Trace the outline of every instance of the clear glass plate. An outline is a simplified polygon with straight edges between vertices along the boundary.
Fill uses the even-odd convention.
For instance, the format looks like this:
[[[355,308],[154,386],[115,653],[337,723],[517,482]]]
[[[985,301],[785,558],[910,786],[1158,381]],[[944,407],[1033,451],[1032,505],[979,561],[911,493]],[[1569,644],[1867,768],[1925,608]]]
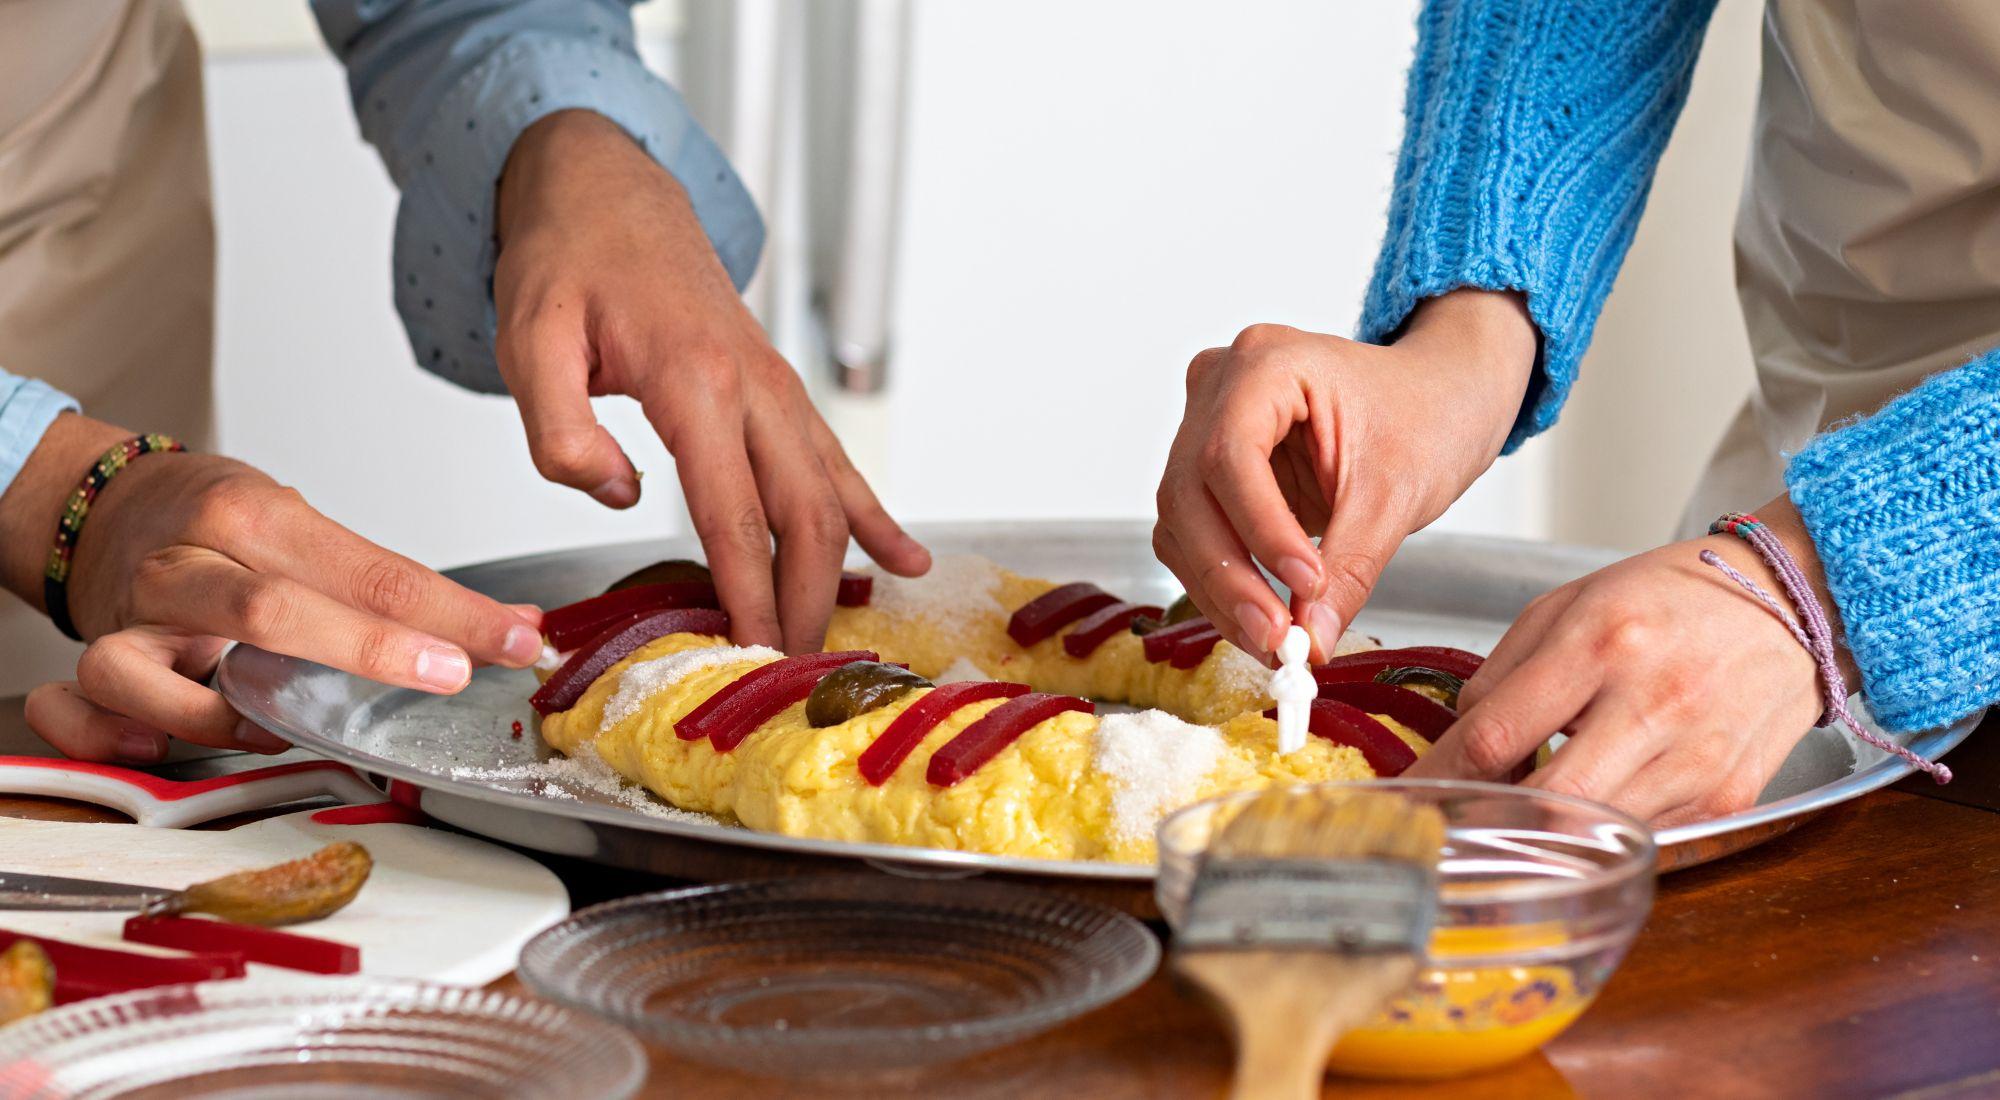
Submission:
[[[585,909],[540,934],[524,948],[518,974],[538,994],[601,1014],[688,1058],[737,1069],[798,1078],[889,1071],[953,1060],[1025,1038],[1125,995],[1152,975],[1161,954],[1156,938],[1136,920],[1108,908],[1005,884],[836,875],[682,889],[634,897]]]
[[[644,1051],[631,1036],[600,1020],[553,1004],[473,988],[365,978],[255,985],[226,981],[161,987],[82,1001],[0,1028],[0,1096],[10,1100],[171,1100],[196,1096],[220,1100],[298,1100],[507,1097],[528,1100],[631,1096],[645,1077]]]

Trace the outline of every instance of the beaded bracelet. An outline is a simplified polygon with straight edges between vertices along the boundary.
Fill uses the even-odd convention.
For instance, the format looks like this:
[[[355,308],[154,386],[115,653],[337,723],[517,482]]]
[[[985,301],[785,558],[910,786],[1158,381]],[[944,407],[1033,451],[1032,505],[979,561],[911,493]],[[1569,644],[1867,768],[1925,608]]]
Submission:
[[[1804,621],[1803,625],[1782,607],[1772,595],[1709,549],[1701,550],[1700,560],[1722,572],[1754,596],[1782,622],[1817,663],[1824,694],[1824,711],[1815,725],[1826,727],[1837,721],[1861,741],[1905,760],[1941,784],[1951,782],[1953,772],[1946,766],[1918,755],[1906,747],[1862,727],[1848,708],[1848,692],[1836,658],[1831,628],[1820,603],[1804,573],[1782,542],[1755,515],[1731,512],[1716,520],[1709,528],[1709,534],[1732,534],[1746,541],[1777,574]]]
[[[145,434],[123,441],[106,451],[92,466],[67,500],[59,518],[55,537],[44,574],[44,601],[49,618],[66,636],[79,641],[83,640],[70,617],[67,601],[67,587],[76,543],[91,504],[107,484],[136,458],[147,453],[184,451],[186,446],[171,437],[158,434]]]

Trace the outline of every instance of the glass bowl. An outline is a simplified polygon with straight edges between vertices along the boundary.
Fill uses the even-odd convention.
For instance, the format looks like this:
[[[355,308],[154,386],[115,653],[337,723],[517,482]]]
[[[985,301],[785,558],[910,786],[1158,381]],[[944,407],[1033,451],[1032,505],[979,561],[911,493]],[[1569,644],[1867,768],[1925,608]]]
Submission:
[[[879,875],[814,876],[679,889],[613,901],[583,910],[538,935],[523,949],[518,972],[531,989],[554,1000],[597,1012],[692,1060],[792,1078],[893,1071],[957,1059],[1021,1039],[1119,998],[1149,978],[1161,954],[1156,937],[1133,918],[1100,906],[1001,883],[896,879]]]
[[[1621,960],[1651,907],[1657,854],[1650,832],[1640,822],[1601,804],[1533,789],[1485,783],[1420,780],[1379,780],[1315,787],[1333,797],[1349,789],[1390,790],[1441,810],[1447,822],[1447,844],[1440,863],[1441,895],[1428,959],[1412,989],[1391,1001],[1371,1023],[1343,1037],[1328,1065],[1335,1072],[1368,1077],[1443,1078],[1494,1067],[1529,1053],[1563,1031],[1587,1008]],[[1157,904],[1170,925],[1178,929],[1204,849],[1215,830],[1261,792],[1245,792],[1198,803],[1168,816],[1158,828]]]
[[[599,1020],[553,1004],[472,988],[370,978],[259,982],[221,981],[151,988],[79,1002],[0,1028],[0,1097],[17,1100],[173,1100],[191,1096],[227,1097],[231,1100],[298,1100],[504,1097],[555,1100],[581,1096],[623,1098],[635,1092],[646,1074],[644,1051],[632,1037]]]

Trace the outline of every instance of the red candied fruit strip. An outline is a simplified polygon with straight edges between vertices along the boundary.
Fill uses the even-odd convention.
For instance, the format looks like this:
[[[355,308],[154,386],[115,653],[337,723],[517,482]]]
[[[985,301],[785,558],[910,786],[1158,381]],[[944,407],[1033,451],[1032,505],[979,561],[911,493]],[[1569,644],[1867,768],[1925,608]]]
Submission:
[[[963,780],[1035,725],[1066,712],[1094,713],[1094,705],[1084,699],[1045,693],[1027,693],[1011,699],[985,714],[940,748],[930,759],[926,779],[935,786],[950,787]]]
[[[867,575],[850,572],[843,572],[838,583],[836,598],[836,605],[844,607],[855,607],[866,606],[870,601],[872,594],[873,577]]]
[[[725,612],[711,609],[672,609],[644,614],[613,625],[577,651],[530,697],[530,704],[543,716],[569,709],[607,669],[637,649],[663,636],[680,633],[727,637],[729,620]]]
[[[1063,627],[1081,618],[1117,602],[1117,598],[1091,583],[1079,582],[1059,586],[1035,598],[1014,612],[1007,626],[1008,635],[1020,646],[1029,647],[1052,636]]]
[[[1156,618],[1164,612],[1160,607],[1118,601],[1084,617],[1063,638],[1063,648],[1069,656],[1079,658],[1087,657],[1117,632],[1128,629],[1134,619],[1143,616]]]
[[[173,916],[153,918],[138,916],[127,919],[122,934],[126,941],[188,951],[219,951],[236,953],[248,961],[300,971],[324,974],[351,974],[360,971],[360,949],[353,945],[267,928],[208,919]]]
[[[1384,715],[1408,727],[1429,742],[1435,743],[1456,720],[1457,712],[1430,697],[1397,685],[1368,681],[1321,684],[1317,697],[1345,703],[1372,715]]]
[[[1152,631],[1141,638],[1145,660],[1152,663],[1167,661],[1180,641],[1190,636],[1213,628],[1212,624],[1204,618],[1196,618]]]
[[[542,631],[549,645],[560,651],[568,651],[596,636],[608,627],[646,612],[680,608],[720,608],[714,585],[703,582],[674,582],[621,589],[547,611],[543,616]]]
[[[879,786],[892,776],[901,764],[932,730],[962,707],[987,699],[1019,697],[1030,690],[1027,685],[993,681],[967,681],[939,685],[903,710],[858,757],[857,765],[863,778],[872,785]]]
[[[21,939],[33,940],[44,952],[57,973],[53,998],[60,1005],[91,997],[163,985],[244,977],[246,963],[242,954],[234,952],[211,952],[165,957],[84,945],[0,929],[0,951]]]
[[[1203,661],[1222,639],[1220,631],[1212,627],[1208,629],[1185,636],[1175,644],[1169,659],[1172,668],[1184,670],[1196,668]]]
[[[676,733],[682,740],[708,739],[716,752],[730,752],[752,731],[789,706],[807,697],[822,677],[845,664],[878,659],[873,651],[843,651],[789,656],[761,666],[730,682],[676,723]]]
[[[1309,729],[1312,734],[1359,750],[1379,778],[1391,778],[1399,775],[1418,760],[1415,751],[1392,731],[1368,714],[1349,704],[1323,698],[1314,700],[1309,716]],[[1266,718],[1276,718],[1276,708],[1265,711]]]
[[[1314,669],[1315,678],[1321,683],[1368,681],[1385,669],[1401,667],[1425,667],[1448,673],[1463,679],[1470,679],[1485,659],[1479,655],[1448,647],[1424,646],[1367,651],[1338,657]]]

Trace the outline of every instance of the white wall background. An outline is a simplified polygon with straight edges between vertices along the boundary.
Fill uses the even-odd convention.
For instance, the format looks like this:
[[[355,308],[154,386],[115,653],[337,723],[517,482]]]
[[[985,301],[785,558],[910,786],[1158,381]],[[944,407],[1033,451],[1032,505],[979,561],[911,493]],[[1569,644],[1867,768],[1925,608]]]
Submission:
[[[829,398],[828,414],[903,518],[1148,516],[1159,466],[1179,415],[1185,361],[1257,320],[1347,333],[1374,255],[1392,169],[1416,0],[1348,4],[1263,0],[1229,5],[1131,0],[919,0],[891,386],[883,399]],[[320,49],[302,4],[199,0],[191,4],[210,46],[209,97],[221,244],[218,369],[224,447],[299,487],[324,510],[375,538],[440,566],[586,542],[648,537],[685,528],[668,460],[628,402],[608,398],[599,410],[649,476],[646,503],[616,514],[535,476],[510,402],[462,393],[415,368],[390,307],[387,254],[394,193],[351,122],[339,67]],[[1694,98],[1564,429],[1502,463],[1440,526],[1637,545],[1660,538],[1741,383],[1740,328],[1728,290],[1726,238],[1755,68],[1755,4],[1726,0]],[[641,16],[661,47],[677,26],[673,7],[648,4]]]

